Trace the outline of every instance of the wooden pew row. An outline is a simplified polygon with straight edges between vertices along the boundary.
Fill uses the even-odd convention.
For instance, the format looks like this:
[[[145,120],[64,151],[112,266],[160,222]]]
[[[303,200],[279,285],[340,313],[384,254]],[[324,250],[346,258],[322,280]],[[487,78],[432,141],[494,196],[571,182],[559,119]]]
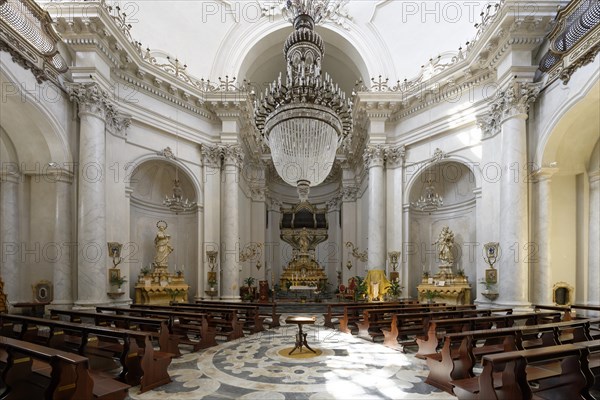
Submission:
[[[357,306],[361,307],[362,305],[355,302],[341,302],[333,304],[327,304],[327,313],[323,314],[324,318],[324,326],[335,330],[336,323],[339,323],[339,320],[344,317],[344,308],[348,306]],[[370,308],[383,307],[387,307],[405,304],[406,305],[412,305],[419,304],[417,300],[411,299],[401,299],[401,300],[392,302],[372,303],[368,303],[370,306]]]
[[[426,356],[429,373],[426,383],[453,394],[451,381],[470,378],[474,377],[473,367],[482,356],[490,354],[576,342],[591,341],[589,332],[590,320],[572,320],[562,322],[538,325],[516,326],[504,328],[470,331],[446,334],[444,340],[444,344],[440,352]],[[531,340],[532,336],[538,340]]]
[[[209,316],[204,313],[194,313],[174,310],[156,309],[130,308],[106,306],[97,306],[96,311],[102,313],[113,313],[120,315],[135,316],[145,318],[169,318],[169,333],[177,337],[180,345],[190,345],[194,351],[218,345],[216,338],[216,327],[209,324]]]
[[[226,341],[236,340],[245,336],[243,330],[245,321],[240,320],[238,311],[234,308],[220,307],[211,307],[207,308],[179,306],[159,305],[143,305],[131,304],[130,309],[134,310],[165,311],[173,313],[178,313],[180,322],[178,326],[181,326],[181,316],[188,314],[185,318],[189,322],[188,317],[191,315],[205,315],[209,326],[215,328],[215,335],[224,337]]]
[[[166,317],[156,318],[140,317],[75,310],[50,309],[51,318],[57,319],[61,316],[68,318],[68,322],[83,322],[92,323],[98,326],[105,326],[133,330],[138,330],[152,333],[152,337],[158,340],[160,351],[173,354],[176,358],[182,355],[179,348],[179,337],[170,333],[169,327],[170,319]]]
[[[477,312],[476,306],[463,307],[449,306],[445,307],[424,308],[416,312],[412,312],[408,313],[404,312],[396,313],[391,315],[391,319],[387,328],[380,328],[384,338],[384,345],[392,348],[396,348],[400,345],[401,350],[404,351],[406,346],[411,346],[416,345],[416,335],[426,335],[429,322],[431,319],[454,318],[460,318],[467,312]],[[495,312],[502,312],[511,313],[513,309],[499,309]]]
[[[588,391],[594,382],[594,375],[598,376],[597,370],[600,363],[600,340],[583,342],[487,355],[483,356],[483,370],[480,376],[468,379],[453,381],[454,391],[459,399],[509,399],[513,400],[538,399],[594,399]]]
[[[169,307],[175,307],[182,310],[195,312],[196,311],[207,312],[212,310],[227,309],[235,310],[238,314],[237,319],[243,322],[243,328],[252,334],[260,332],[265,330],[263,323],[266,316],[260,314],[259,308],[257,305],[245,304],[241,303],[224,305],[214,304],[184,303],[171,303]]]
[[[256,303],[252,305],[259,307],[259,315],[265,318],[264,319],[263,322],[269,326],[269,328],[273,328],[281,326],[280,321],[281,314],[277,312],[277,303],[274,302],[270,303]],[[206,300],[196,300],[196,304],[206,305],[210,305],[221,306],[219,305],[234,306],[238,305],[241,303],[235,302],[220,301]]]
[[[0,336],[0,360],[4,390],[2,396],[5,400],[38,399],[73,400],[93,399],[104,400],[121,400],[125,398],[130,386],[90,371],[88,359],[79,355],[7,337]]]
[[[416,341],[418,346],[418,351],[415,357],[425,359],[426,354],[435,354],[442,338],[448,333],[486,329],[491,329],[493,326],[497,328],[510,327],[514,325],[537,325],[552,322],[559,322],[561,317],[561,312],[533,312],[530,313],[499,315],[484,317],[458,318],[440,319],[430,320],[426,336],[424,337],[417,337]]]
[[[55,320],[18,315],[0,314],[0,322],[2,326],[2,335],[67,351],[73,351],[90,359],[90,365],[94,370],[98,366],[106,366],[108,358],[111,368],[115,367],[113,362],[117,360],[121,367],[120,373],[114,378],[133,386],[140,385],[140,392],[144,392],[165,384],[171,382],[167,369],[171,362],[172,354],[153,350],[150,333]]]
[[[443,306],[438,308],[423,306],[419,308],[408,307],[406,308],[388,308],[364,309],[362,319],[356,322],[358,329],[358,336],[366,338],[370,337],[373,341],[378,337],[386,337],[382,329],[387,329],[392,330],[393,316],[399,313],[403,315],[409,314],[418,314],[427,309],[431,313],[441,310],[436,315],[440,318],[451,315],[457,318],[471,316],[471,315],[488,316],[493,312],[497,313],[501,312],[508,313],[512,313],[512,308],[496,309],[477,309],[473,306]],[[423,320],[422,326],[426,325],[427,320]],[[398,316],[395,321],[397,327],[398,321]],[[418,319],[415,319],[415,323],[419,323]]]
[[[343,315],[339,320],[339,331],[346,333],[352,333],[351,325],[355,327],[358,332],[357,322],[358,324],[364,310],[369,309],[373,309],[372,302],[359,305],[353,305],[344,307],[344,311]],[[408,313],[423,311],[429,311],[435,309],[445,310],[448,309],[455,309],[459,308],[464,309],[474,309],[475,305],[454,306],[448,305],[441,303],[443,304],[404,304],[392,305],[391,308],[396,308],[397,312]],[[378,306],[377,309],[382,308],[387,308],[384,306]]]

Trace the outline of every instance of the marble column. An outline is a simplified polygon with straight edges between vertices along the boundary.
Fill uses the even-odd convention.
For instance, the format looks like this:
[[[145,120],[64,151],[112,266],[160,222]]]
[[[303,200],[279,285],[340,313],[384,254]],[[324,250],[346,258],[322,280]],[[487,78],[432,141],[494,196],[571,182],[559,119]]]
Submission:
[[[357,242],[357,221],[356,200],[358,189],[356,186],[344,186],[342,190],[342,250],[342,283],[346,285],[350,277],[357,275],[357,265],[359,261],[353,258],[348,248],[346,248],[346,243],[350,242],[356,244]],[[352,264],[352,268],[348,269],[347,267],[349,260]]]
[[[223,149],[223,166],[222,177],[223,195],[222,236],[221,254],[222,266],[222,279],[223,277],[221,297],[224,300],[240,300],[239,291],[239,253],[240,249],[239,236],[239,191],[240,169],[243,159],[243,155],[240,147],[236,145],[226,145],[222,147]]]
[[[56,202],[55,214],[54,241],[62,250],[61,254],[53,264],[53,299],[52,304],[58,308],[69,308],[73,303],[73,272],[72,268],[75,262],[76,258],[71,246],[65,244],[73,242],[71,228],[72,192],[73,188],[72,183],[73,174],[69,171],[61,170],[57,170],[50,173],[48,179],[54,182]]]
[[[21,177],[19,173],[7,173],[3,172],[0,176],[0,220],[2,226],[0,230],[0,268],[2,279],[4,283],[4,293],[9,304],[15,303],[22,300],[21,295],[20,273],[22,264],[21,259],[21,248],[24,244],[21,242],[19,232],[19,207],[18,194]]]
[[[498,302],[504,305],[520,308],[526,308],[530,307],[529,296],[529,252],[528,233],[527,140],[526,135],[529,104],[533,101],[539,92],[539,86],[525,83],[514,83],[505,91],[500,93],[497,104],[500,108],[502,155],[502,177],[500,183],[500,244],[501,248],[499,294]]]
[[[588,263],[588,296],[587,300],[588,304],[600,304],[600,273],[600,183],[600,171],[597,170],[589,174],[589,240]]]
[[[536,178],[534,186],[534,191],[536,200],[533,205],[534,215],[533,219],[534,227],[534,241],[532,245],[536,248],[532,254],[537,254],[537,259],[531,260],[533,265],[532,276],[532,294],[531,298],[534,304],[553,305],[552,298],[552,268],[551,257],[552,217],[552,207],[551,178],[557,172],[557,168],[543,168],[536,172]]]
[[[402,252],[403,234],[403,211],[402,207],[403,201],[403,189],[404,185],[403,178],[403,167],[405,158],[406,150],[404,146],[387,148],[386,153],[386,168],[388,177],[387,186],[387,218],[388,222],[387,229],[387,245],[388,253],[391,251],[398,251]],[[397,272],[400,272],[400,281],[403,279],[401,272],[402,261],[401,257],[398,261]],[[393,271],[392,267],[390,264],[387,272]],[[389,256],[387,262],[389,263]]]
[[[203,145],[201,149],[203,168],[202,172],[204,188],[204,210],[202,223],[198,228],[202,230],[203,234],[199,235],[200,259],[205,261],[203,263],[204,268],[199,270],[198,275],[198,295],[203,298],[207,297],[205,290],[208,290],[207,278],[209,269],[208,261],[206,251],[220,251],[221,200],[221,190],[220,186],[222,157],[222,151],[220,147]],[[219,278],[219,274],[220,264],[215,270]],[[217,289],[221,286],[221,279],[218,280]]]
[[[368,186],[368,259],[367,270],[385,270],[386,257],[385,248],[386,248],[385,237],[386,224],[385,217],[385,193],[384,170],[385,148],[379,144],[374,146],[370,146],[365,150],[364,157],[365,165],[368,170],[369,181]]]
[[[88,308],[107,301],[108,279],[107,275],[106,226],[106,190],[105,186],[106,172],[106,120],[115,114],[113,106],[109,102],[107,93],[102,90],[97,84],[77,84],[69,87],[71,99],[78,103],[80,124],[79,131],[78,201],[77,211],[78,217],[78,245],[77,252],[78,280],[76,308]]]

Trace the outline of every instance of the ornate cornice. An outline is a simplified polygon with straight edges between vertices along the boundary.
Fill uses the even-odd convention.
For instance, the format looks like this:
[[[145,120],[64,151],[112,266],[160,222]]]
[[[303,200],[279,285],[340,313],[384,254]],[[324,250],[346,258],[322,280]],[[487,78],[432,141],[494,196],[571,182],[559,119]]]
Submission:
[[[389,147],[385,150],[386,168],[396,168],[401,167],[404,163],[406,155],[406,149],[405,145],[401,145],[403,146]]]
[[[364,163],[366,168],[369,169],[373,167],[383,167],[384,165],[386,153],[386,147],[381,145],[369,145],[365,150],[363,156]]]
[[[541,89],[541,84],[537,83],[521,82],[514,82],[505,90],[499,91],[491,104],[487,113],[478,117],[478,124],[483,132],[482,139],[491,137],[499,133],[504,120],[520,115],[527,116],[530,106],[536,99]]]

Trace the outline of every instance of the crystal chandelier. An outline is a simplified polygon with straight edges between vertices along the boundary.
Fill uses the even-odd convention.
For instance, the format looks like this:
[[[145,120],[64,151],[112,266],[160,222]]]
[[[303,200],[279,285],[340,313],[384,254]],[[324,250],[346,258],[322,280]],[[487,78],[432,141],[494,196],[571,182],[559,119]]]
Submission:
[[[321,65],[324,54],[322,38],[314,31],[315,24],[327,17],[338,7],[328,0],[287,0],[283,12],[284,17],[293,24],[295,30],[289,36],[284,45],[284,52],[287,68],[285,85],[281,76],[271,84],[259,101],[255,101],[255,122],[271,151],[274,165],[279,175],[286,183],[297,187],[301,202],[307,200],[310,187],[322,183],[331,171],[337,150],[343,140],[350,132],[352,128],[351,112],[353,104],[326,73],[322,76]]]
[[[173,193],[171,197],[165,196],[165,200],[163,201],[163,205],[167,206],[170,210],[178,214],[181,212],[189,211],[193,210],[196,206],[196,202],[190,202],[187,198],[183,201],[183,193],[178,176],[178,169],[176,165],[175,178],[173,182],[174,184],[173,189]]]
[[[416,202],[412,203],[413,206],[423,211],[431,213],[439,208],[443,205],[443,200],[441,196],[435,192],[435,189],[431,175],[429,174],[426,181],[425,194],[420,197]]]

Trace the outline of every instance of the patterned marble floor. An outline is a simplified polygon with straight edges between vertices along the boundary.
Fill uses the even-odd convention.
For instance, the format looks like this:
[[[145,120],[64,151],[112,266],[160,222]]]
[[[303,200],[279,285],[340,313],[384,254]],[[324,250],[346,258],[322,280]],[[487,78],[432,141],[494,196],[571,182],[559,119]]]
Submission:
[[[308,399],[312,400],[337,399],[447,399],[455,398],[424,383],[427,372],[424,362],[410,355],[358,338],[322,327],[322,321],[317,320],[317,324],[306,327],[308,343],[313,347],[322,350],[322,354],[314,358],[292,359],[277,354],[279,350],[294,346],[297,325],[287,325],[239,340],[227,343],[196,353],[190,353],[172,361],[170,372],[173,383],[139,395],[139,387],[130,389],[129,400],[233,399],[290,400]]]

